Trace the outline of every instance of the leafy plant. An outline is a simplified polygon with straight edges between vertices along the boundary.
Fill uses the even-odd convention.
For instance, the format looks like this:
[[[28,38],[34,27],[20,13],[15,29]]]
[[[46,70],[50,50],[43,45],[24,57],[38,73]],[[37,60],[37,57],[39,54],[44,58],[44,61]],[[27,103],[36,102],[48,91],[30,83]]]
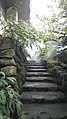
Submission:
[[[15,111],[17,111],[18,118],[20,115],[22,104],[20,101],[20,97],[18,93],[16,91],[14,87],[16,80],[15,78],[11,77],[6,77],[6,75],[2,72],[0,72],[0,119],[3,119],[5,116],[7,119],[11,118]]]
[[[7,11],[5,16],[6,16],[5,20],[1,22],[2,26],[3,26],[2,28],[3,34],[3,36],[8,37],[12,39],[14,43],[18,44],[16,45],[21,45],[23,50],[25,51],[23,52],[26,52],[26,48],[29,47],[33,48],[32,47],[32,44],[38,45],[37,44],[39,37],[37,31],[28,20],[28,23],[26,20],[26,22],[22,20],[17,20],[19,21],[13,20],[12,19],[14,11],[14,7],[10,7]]]
[[[48,59],[47,63],[54,65],[58,66],[57,65],[59,64],[58,60],[52,59]]]
[[[51,49],[51,45],[49,44],[44,44],[44,46],[43,47],[39,49],[40,55],[44,57],[49,50]]]

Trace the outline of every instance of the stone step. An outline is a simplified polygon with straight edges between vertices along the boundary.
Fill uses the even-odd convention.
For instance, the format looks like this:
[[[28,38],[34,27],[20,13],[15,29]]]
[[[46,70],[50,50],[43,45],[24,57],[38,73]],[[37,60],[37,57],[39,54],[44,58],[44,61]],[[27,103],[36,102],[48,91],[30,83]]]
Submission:
[[[23,112],[27,114],[25,114],[25,119],[67,119],[67,105],[65,97],[63,91],[62,93],[62,89],[55,83],[54,77],[51,74],[47,72],[47,70],[46,63],[44,67],[41,63],[42,62],[38,63],[37,62],[33,60],[31,61],[32,60],[28,61],[27,71],[27,75],[26,82],[23,86],[23,92],[21,96],[22,96],[21,100],[23,103]]]
[[[42,76],[40,77],[44,76],[48,76],[48,77],[53,75],[47,72],[27,72],[27,76],[31,76],[29,77],[36,76],[37,77]]]
[[[24,104],[23,107],[23,112],[25,112],[26,116],[25,114],[26,118],[24,119],[67,119],[67,103],[61,103],[63,104],[60,103],[56,104],[58,103],[52,104],[46,104],[40,103],[42,104],[33,103],[35,104]],[[49,114],[51,118],[46,117],[46,115],[42,115],[41,118],[37,118],[36,115],[39,116],[39,114],[44,114],[45,113],[49,113]]]
[[[27,65],[27,68],[29,68],[33,69],[31,68],[36,69],[45,69],[45,67],[41,65],[42,66],[38,65],[39,66],[35,65]]]
[[[27,65],[42,65],[42,62],[39,62],[32,60],[28,61],[27,60]]]
[[[44,72],[48,70],[44,68],[44,69],[32,68],[28,68],[27,71],[30,72]]]
[[[60,90],[59,86],[55,83],[51,83],[37,82],[26,82],[23,86],[23,91],[56,91]]]
[[[55,79],[51,78],[53,77],[47,77],[43,76],[41,77],[26,77],[26,81],[29,82],[56,82]]]
[[[29,63],[26,65],[35,66],[42,66],[42,64],[40,63]]]
[[[65,102],[65,97],[63,93],[58,91],[59,92],[55,92],[51,91],[52,92],[23,92],[22,94],[22,98],[21,99],[24,104],[36,103],[40,103],[38,104],[43,103],[58,103],[59,102],[60,103]]]

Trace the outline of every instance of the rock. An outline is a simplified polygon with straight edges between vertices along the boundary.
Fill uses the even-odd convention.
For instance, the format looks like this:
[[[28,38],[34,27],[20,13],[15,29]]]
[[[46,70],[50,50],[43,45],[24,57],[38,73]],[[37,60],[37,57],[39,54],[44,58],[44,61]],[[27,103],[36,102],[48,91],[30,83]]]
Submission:
[[[2,72],[3,70],[4,74],[5,72],[7,76],[16,76],[17,81],[19,85],[20,90],[25,80],[26,74],[25,75],[26,69],[26,64],[25,66],[26,62],[26,58],[22,50],[22,46],[17,44],[16,45],[16,41],[14,45],[14,43],[11,39],[6,37],[6,39],[4,36],[4,39],[1,35],[0,38],[0,68]]]
[[[22,58],[21,60],[18,56],[17,54],[15,57],[16,64],[17,62],[18,64],[23,66]]]
[[[63,93],[60,91],[55,92],[51,91],[46,92],[42,92],[38,91],[40,92],[36,92],[32,91],[34,92],[30,92],[26,91],[28,92],[23,92],[22,94],[22,98],[21,99],[24,104],[38,103],[46,103],[44,104],[49,103],[47,104],[52,103],[52,104],[55,103],[59,102],[60,103],[65,101],[65,98],[64,93]]]
[[[21,73],[24,77],[26,74],[26,69],[24,65],[22,66],[21,67]]]
[[[25,66],[20,66],[22,65],[17,64],[17,78],[18,84],[20,88],[20,90],[22,90],[22,86],[25,82],[26,76]],[[18,81],[18,79],[19,79],[19,80]]]
[[[48,70],[46,69],[41,69],[35,68],[32,68],[28,69],[28,72],[44,72]]]
[[[13,48],[13,44],[11,40],[12,39],[6,38],[4,39],[3,40],[1,47],[0,45],[0,50],[6,49]]]
[[[52,119],[49,113],[45,112],[41,112],[41,113],[34,115],[29,116],[31,115],[29,115],[25,118],[28,119]]]
[[[1,68],[1,72],[2,71],[8,76],[16,76],[17,74],[17,68],[14,66],[5,66],[7,67]]]
[[[30,115],[25,118],[26,119],[39,119],[35,116],[37,115],[32,115],[31,117]]]
[[[67,119],[67,116],[61,116],[63,117],[59,117],[59,119]]]
[[[2,36],[0,35],[0,45],[1,45],[2,42],[3,40]],[[0,46],[1,47],[1,46]]]
[[[64,84],[64,90],[67,91],[67,81],[65,81]]]
[[[30,69],[44,69],[44,66],[40,66],[39,64],[39,66],[37,65],[33,66],[35,65],[28,65],[27,68]]]
[[[55,82],[55,79],[51,77],[41,76],[43,77],[39,76],[38,78],[34,76],[32,77],[26,77],[26,81],[30,82],[28,81],[35,82],[45,82],[43,81],[48,82]]]
[[[27,72],[27,76],[51,76],[51,74],[47,72]]]
[[[32,95],[32,98],[38,100],[43,100],[44,98],[44,96],[42,95]]]
[[[6,57],[4,58],[13,58],[14,55],[15,57],[15,53],[14,49],[8,49],[10,50],[6,50],[0,51],[0,57],[2,58]]]
[[[51,119],[51,117],[49,113],[45,112],[41,112],[37,115],[37,119]]]
[[[35,91],[39,90],[37,91],[56,91],[60,90],[58,85],[56,83],[52,83],[38,82],[26,82],[23,87],[24,90],[31,91],[35,90]]]
[[[11,66],[12,65],[16,66],[15,60],[13,58],[11,59],[7,59],[3,58],[5,59],[0,59],[0,66],[6,66],[10,65]]]

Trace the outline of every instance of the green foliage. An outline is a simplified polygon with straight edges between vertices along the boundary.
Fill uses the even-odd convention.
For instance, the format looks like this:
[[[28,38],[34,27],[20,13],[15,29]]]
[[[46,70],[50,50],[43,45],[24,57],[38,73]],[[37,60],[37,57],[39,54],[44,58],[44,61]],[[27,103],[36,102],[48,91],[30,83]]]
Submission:
[[[20,115],[22,104],[19,99],[20,99],[20,96],[19,95],[14,88],[14,87],[16,80],[15,78],[11,77],[6,77],[6,75],[2,72],[0,72],[0,119],[3,119],[5,117],[8,119],[9,118],[13,115],[16,110],[17,110],[18,118]]]
[[[60,61],[67,64],[67,48],[62,50],[61,51],[58,55],[58,57],[59,61]]]
[[[47,60],[48,68],[48,72],[53,73],[51,74],[55,74],[55,78],[57,76],[59,76],[58,73],[60,62],[58,62],[58,60],[53,59],[49,59]]]
[[[60,63],[56,60],[52,59],[48,59],[47,63],[48,63],[55,66],[56,64],[56,66]]]
[[[58,63],[59,64],[57,60],[52,59],[48,59],[47,62],[49,65],[48,71],[52,73],[55,72],[56,68],[57,65],[58,67]]]
[[[59,40],[59,38],[62,34],[63,36],[67,34],[67,0],[59,0],[58,4],[58,6],[55,2],[58,0],[52,0],[54,1],[54,4],[56,4],[57,12],[55,12],[54,7],[52,5],[48,7],[48,8],[50,12],[50,16],[48,18],[48,14],[47,17],[45,14],[44,16],[40,18],[41,17],[37,16],[40,21],[40,23],[43,25],[41,26],[42,32],[40,32],[40,36],[41,40],[46,40],[51,38],[52,39]]]
[[[60,0],[60,5],[59,6],[62,10],[62,14],[63,12],[65,16],[63,17],[67,17],[67,0]]]
[[[48,67],[48,72],[53,74],[53,72],[54,74],[56,70],[55,67],[50,67],[49,69]]]
[[[1,22],[2,23],[0,23],[2,27],[2,32],[3,32],[2,36],[11,38],[15,44],[16,42],[17,45],[21,45],[22,46],[22,50],[24,50],[24,53],[27,57],[28,55],[28,51],[26,51],[27,46],[28,47],[31,47],[31,49],[33,44],[37,45],[37,44],[39,37],[39,36],[36,29],[35,29],[29,21],[25,21],[21,20],[16,21],[15,17],[14,19],[16,12],[15,10],[17,9],[14,7],[9,7],[11,8],[7,9],[6,16],[5,14],[6,17],[4,21],[3,22],[0,18]]]
[[[7,19],[4,24],[4,29],[3,27],[4,32],[4,36],[12,38],[14,40],[23,46],[26,47],[32,44],[33,43],[34,45],[34,41],[38,40],[37,39],[36,37],[36,33],[35,29],[30,25],[32,24],[27,24],[26,22],[22,21],[18,21],[18,23],[14,22],[11,22]]]
[[[57,59],[58,57],[60,61],[61,60],[65,57],[64,56],[67,57],[65,53],[64,53],[66,49],[63,47],[67,46],[67,42],[66,38],[67,40],[66,34],[67,36],[67,0],[59,0],[57,9],[58,9],[59,12],[57,13],[54,12],[53,6],[51,6],[49,7],[52,14],[52,16],[48,18],[48,17],[44,15],[42,18],[39,18],[43,25],[42,27],[43,31],[41,33],[40,31],[40,36],[39,36],[42,42],[43,40],[45,45],[45,41],[49,41],[48,40],[50,41],[50,39],[53,39],[53,41],[56,40],[54,41],[58,41],[57,42],[56,46],[59,46],[54,49],[55,50],[56,48],[57,53],[56,51],[54,57],[55,55]],[[40,48],[40,54],[44,55],[42,56],[45,57],[46,57],[46,53],[47,55],[49,51],[50,53],[51,48],[48,48],[48,44],[47,46],[42,48],[41,50]],[[49,43],[50,47],[52,46],[53,48],[54,44],[50,44]],[[56,2],[56,0],[52,0],[55,2]],[[65,62],[67,61],[65,60],[64,60]],[[59,53],[58,51],[59,49]],[[50,56],[49,58],[51,58]],[[61,56],[62,58],[60,58]],[[63,54],[63,57],[62,56]]]
[[[51,45],[50,44],[46,44],[43,46],[44,47],[39,49],[40,55],[44,57],[49,50],[51,49]]]
[[[21,45],[24,50],[25,48],[25,52],[26,52],[26,48],[29,47],[33,48],[32,47],[32,44],[35,44],[36,45],[39,38],[38,34],[36,30],[29,21],[26,22],[22,20],[17,20],[19,21],[13,20],[13,17],[15,12],[15,8],[14,7],[10,7],[7,11],[6,13],[6,17],[4,21],[1,22],[1,23],[3,27],[2,26],[3,36],[11,38],[14,42],[15,44],[15,42],[19,45]]]

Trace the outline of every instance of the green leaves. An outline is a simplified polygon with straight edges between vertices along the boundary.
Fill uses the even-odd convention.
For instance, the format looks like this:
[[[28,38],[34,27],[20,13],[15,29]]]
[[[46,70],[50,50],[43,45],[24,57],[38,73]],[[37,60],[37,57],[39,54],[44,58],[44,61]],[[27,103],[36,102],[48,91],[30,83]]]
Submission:
[[[49,44],[43,44],[45,45],[41,48],[40,49],[39,51],[41,56],[43,56],[45,59],[45,55],[47,58],[46,54],[49,53],[47,52],[51,50],[52,46]]]
[[[16,80],[14,77],[6,77],[6,81],[10,84],[14,84]]]
[[[5,78],[5,74],[4,73],[0,71],[0,78],[3,79]]]
[[[7,18],[7,20],[6,18],[4,22],[3,23],[3,36],[11,38],[15,44],[16,42],[17,45],[21,45],[22,46],[22,50],[24,50],[25,51],[27,47],[32,47],[33,43],[34,44],[36,45],[39,39],[39,35],[36,29],[32,26],[30,22],[27,23],[27,22],[20,20],[18,22],[12,21],[14,22],[9,21],[11,20]],[[29,53],[24,52],[25,56]]]
[[[21,115],[21,110],[22,106],[23,106],[21,102],[17,100],[16,105],[17,113],[20,118]],[[21,107],[21,108],[20,109],[20,107]]]
[[[19,99],[20,97],[18,93],[16,92],[14,87],[16,80],[14,77],[6,77],[6,75],[2,72],[0,72],[0,119],[3,119],[4,115],[5,117],[6,115],[7,119],[10,117],[11,117],[11,116],[14,112],[16,109],[17,111],[18,116],[20,116],[19,113],[20,115],[19,110],[21,113],[20,109],[21,111],[22,104]]]
[[[0,104],[5,105],[6,104],[6,100],[5,91],[2,89],[1,88],[0,95]]]
[[[15,44],[15,42],[20,45],[22,45],[23,49],[26,49],[26,47],[30,47],[32,44],[36,44],[37,40],[38,42],[39,37],[37,31],[32,25],[29,21],[28,23],[22,20],[17,21],[19,22],[14,21],[10,21],[12,20],[9,18],[13,16],[9,16],[14,14],[11,14],[11,11],[15,10],[14,9],[10,7],[7,11],[6,16],[6,18],[4,22],[2,22],[3,26],[3,34],[6,38],[7,37],[11,38],[14,42]]]

